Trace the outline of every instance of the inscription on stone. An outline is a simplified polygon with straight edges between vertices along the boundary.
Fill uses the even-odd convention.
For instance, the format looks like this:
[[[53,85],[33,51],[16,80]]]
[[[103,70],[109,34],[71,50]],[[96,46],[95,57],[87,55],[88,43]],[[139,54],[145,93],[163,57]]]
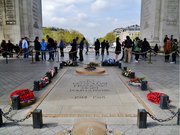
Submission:
[[[38,22],[40,19],[39,15],[39,11],[38,6],[39,8],[38,4],[40,4],[38,2],[40,1],[34,0],[33,1],[33,9],[32,7],[33,13],[33,19],[34,23],[33,24],[34,28],[39,28]]]
[[[108,88],[108,84],[109,83],[105,82],[90,80],[84,80],[86,81],[74,82],[73,84],[73,88],[69,90],[72,94],[72,91],[75,95],[75,96],[71,98],[76,99],[85,99],[89,98],[96,99],[104,99],[107,97],[104,95],[106,92],[110,92],[110,89]]]
[[[143,3],[143,7],[142,7],[144,12],[143,13],[143,18],[144,22],[143,20],[143,27],[142,25],[143,29],[145,29],[149,28],[149,23],[151,18],[151,14],[150,5],[152,4],[151,1],[152,0],[145,0],[141,2],[143,2],[142,5]]]
[[[5,14],[6,24],[9,25],[15,25],[16,23],[16,12],[15,8],[16,10],[15,5],[15,0],[5,0]]]
[[[167,4],[168,5],[167,8],[167,24],[170,25],[177,25],[178,19],[178,0],[169,0]]]
[[[3,11],[4,7],[3,9],[4,1],[5,0],[0,0],[0,26],[2,26],[3,22]]]

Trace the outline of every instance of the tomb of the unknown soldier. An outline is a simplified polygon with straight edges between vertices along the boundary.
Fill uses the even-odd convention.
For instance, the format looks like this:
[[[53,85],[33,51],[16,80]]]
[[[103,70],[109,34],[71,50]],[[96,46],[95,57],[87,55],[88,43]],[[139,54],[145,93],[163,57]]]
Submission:
[[[0,46],[0,135],[180,135],[180,89],[179,85],[180,69],[179,63],[180,43],[180,0],[141,0],[140,8],[140,30],[137,37],[134,37],[133,28],[129,27],[132,30],[128,36],[128,29],[122,29],[116,33],[110,32],[104,37],[95,37],[91,42],[88,37],[75,30],[61,29],[51,25],[63,26],[63,22],[70,24],[66,21],[70,18],[75,22],[72,26],[81,25],[81,27],[87,26],[82,31],[89,28],[88,25],[95,30],[93,21],[86,25],[82,25],[80,21],[82,18],[84,23],[91,20],[75,6],[79,5],[83,6],[89,2],[67,1],[56,0],[54,5],[52,1],[46,0],[0,0],[0,39],[2,42]],[[102,0],[96,0],[93,8],[93,3],[88,9],[97,14],[102,16],[107,3]],[[52,11],[58,11],[54,9],[59,9],[57,16],[62,18],[53,18]],[[61,15],[71,11],[71,15],[64,17]],[[17,46],[11,50],[11,43]],[[77,18],[73,18],[74,12],[77,14]],[[122,35],[126,39],[119,39]],[[157,43],[158,50],[154,49]],[[109,8],[115,4],[109,4]],[[69,8],[63,10],[63,6]],[[99,8],[97,4],[102,4]],[[47,18],[52,15],[52,19]],[[47,25],[46,20],[50,20]],[[52,21],[57,21],[54,25]],[[118,18],[113,24],[117,23]],[[113,37],[112,42],[110,37]]]

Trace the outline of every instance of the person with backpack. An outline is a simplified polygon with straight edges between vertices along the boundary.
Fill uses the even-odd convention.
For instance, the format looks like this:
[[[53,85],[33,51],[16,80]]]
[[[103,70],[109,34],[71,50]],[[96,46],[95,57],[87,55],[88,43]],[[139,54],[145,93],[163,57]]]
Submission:
[[[125,45],[124,46],[124,50],[125,62],[129,63],[131,61],[132,49],[133,43],[129,36],[126,36],[126,39],[124,43]]]

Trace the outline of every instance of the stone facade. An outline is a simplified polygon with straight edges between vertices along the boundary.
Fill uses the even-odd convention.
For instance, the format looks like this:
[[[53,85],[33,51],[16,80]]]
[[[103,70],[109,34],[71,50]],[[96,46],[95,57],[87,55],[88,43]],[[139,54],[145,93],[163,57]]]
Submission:
[[[4,39],[6,40],[10,40],[15,44],[17,44],[21,38],[22,37],[28,37],[30,41],[33,41],[36,35],[37,36],[42,37],[42,11],[41,0],[0,0],[0,41]]]
[[[141,37],[142,39],[146,37],[149,42],[153,45],[156,43],[157,43],[161,46],[163,46],[163,42],[165,35],[168,35],[169,38],[172,35],[179,40],[180,40],[180,1],[178,0],[141,0]]]
[[[138,25],[133,25],[129,26],[125,28],[118,28],[114,30],[113,31],[117,38],[118,36],[120,39],[121,44],[126,38],[126,36],[133,37],[137,37],[135,36],[139,37],[140,30],[140,26]]]

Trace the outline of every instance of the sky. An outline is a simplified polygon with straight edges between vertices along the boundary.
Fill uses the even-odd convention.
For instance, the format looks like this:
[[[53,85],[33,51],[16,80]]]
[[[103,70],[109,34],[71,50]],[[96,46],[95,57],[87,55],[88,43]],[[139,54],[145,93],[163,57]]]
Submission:
[[[116,28],[126,27],[130,25],[138,24],[139,26],[140,22],[140,14],[141,0],[42,0],[43,20],[43,26],[46,27],[56,27],[70,30],[71,29],[76,30],[83,34],[88,40],[94,40],[95,38],[104,37],[107,33],[112,31]]]

